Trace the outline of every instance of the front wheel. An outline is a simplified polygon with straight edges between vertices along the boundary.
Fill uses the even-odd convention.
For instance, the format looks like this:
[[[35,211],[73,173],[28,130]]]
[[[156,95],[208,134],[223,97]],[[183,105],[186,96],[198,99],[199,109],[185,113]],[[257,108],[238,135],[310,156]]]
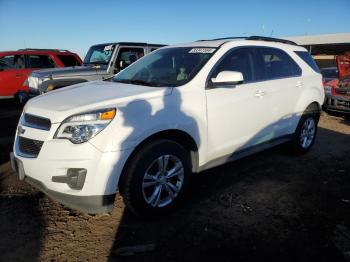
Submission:
[[[304,154],[308,152],[314,144],[317,132],[317,130],[318,118],[316,114],[310,113],[306,113],[304,114],[303,114],[300,120],[293,138],[291,142],[292,150],[293,148],[294,153],[300,154]]]
[[[173,209],[181,200],[187,188],[191,174],[189,153],[179,144],[170,140],[160,139],[147,144],[137,151],[127,166],[120,183],[120,191],[128,208],[135,214],[143,216],[150,216],[161,215]]]

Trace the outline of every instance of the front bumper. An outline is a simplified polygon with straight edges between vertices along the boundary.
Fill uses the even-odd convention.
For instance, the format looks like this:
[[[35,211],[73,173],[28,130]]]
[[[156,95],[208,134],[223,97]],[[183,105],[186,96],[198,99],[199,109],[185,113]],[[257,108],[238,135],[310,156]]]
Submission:
[[[14,151],[11,162],[13,167],[19,175],[19,177],[58,201],[71,208],[80,210],[89,213],[98,213],[110,211],[114,205],[114,200],[120,175],[131,150],[118,151],[112,152],[102,152],[88,142],[79,145],[73,144],[69,141],[64,139],[51,139],[44,142],[37,157],[27,157],[21,153],[19,145],[19,140],[17,135],[14,146]],[[56,177],[67,178],[70,169],[82,169],[86,170],[83,185],[80,189],[74,189],[67,183],[55,179]],[[26,127],[29,134],[31,128]]]
[[[350,95],[349,97],[341,96],[337,96],[327,95],[326,94],[325,99],[323,106],[324,109],[331,111],[346,113],[350,113]]]

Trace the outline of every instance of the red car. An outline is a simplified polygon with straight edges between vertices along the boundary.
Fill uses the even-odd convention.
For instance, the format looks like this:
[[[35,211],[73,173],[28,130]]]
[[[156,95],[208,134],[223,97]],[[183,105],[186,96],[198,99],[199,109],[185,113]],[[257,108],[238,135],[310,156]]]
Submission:
[[[344,53],[346,54],[338,55],[336,59],[338,72],[338,77],[330,81],[324,83],[325,89],[325,101],[323,107],[325,110],[346,113],[350,113],[350,52]]]
[[[78,55],[67,50],[49,49],[21,49],[17,51],[12,51],[0,52],[0,98],[17,98],[21,102],[27,96],[28,88],[22,85],[33,70],[46,68],[63,67],[80,66],[83,62]]]

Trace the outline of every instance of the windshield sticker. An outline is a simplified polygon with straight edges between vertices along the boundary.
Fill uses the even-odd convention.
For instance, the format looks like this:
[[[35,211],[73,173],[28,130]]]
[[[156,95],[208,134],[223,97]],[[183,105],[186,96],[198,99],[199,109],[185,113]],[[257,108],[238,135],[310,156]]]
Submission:
[[[194,48],[190,50],[189,53],[209,53],[209,54],[214,52],[215,50],[215,48]]]
[[[113,49],[113,45],[109,45],[104,47],[104,51],[111,51]]]

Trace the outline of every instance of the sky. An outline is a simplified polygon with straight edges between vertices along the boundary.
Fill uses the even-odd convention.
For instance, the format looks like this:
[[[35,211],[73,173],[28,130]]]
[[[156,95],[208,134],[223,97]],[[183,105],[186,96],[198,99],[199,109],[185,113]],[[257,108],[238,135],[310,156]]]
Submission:
[[[11,50],[22,48],[52,48],[67,49],[77,53],[83,58],[91,45],[101,43],[122,41],[126,42],[133,41],[166,44],[182,43],[202,39],[237,36],[262,35],[275,37],[350,32],[350,24],[348,16],[350,12],[350,0],[230,0],[203,1],[189,0],[149,0],[145,1],[93,0],[0,0],[0,51]]]

